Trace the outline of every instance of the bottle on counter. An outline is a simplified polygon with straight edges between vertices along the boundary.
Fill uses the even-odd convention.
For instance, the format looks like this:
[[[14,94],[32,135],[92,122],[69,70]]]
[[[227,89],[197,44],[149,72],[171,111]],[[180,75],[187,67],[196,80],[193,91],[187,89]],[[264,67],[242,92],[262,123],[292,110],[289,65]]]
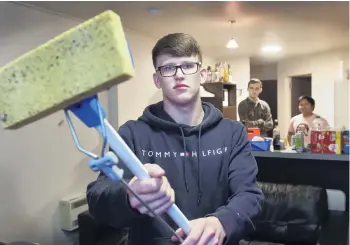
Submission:
[[[342,152],[344,154],[349,154],[349,147],[350,149],[349,139],[350,131],[345,129],[344,131],[343,129],[343,134],[342,141],[343,139]]]
[[[233,84],[232,72],[231,69],[230,64],[228,64],[228,73],[229,81],[227,81],[231,84]]]
[[[207,76],[206,83],[210,83],[214,81],[212,81],[213,77],[213,74],[211,66],[208,66],[207,69]]]
[[[322,129],[322,120],[320,116],[318,114],[313,121],[312,124],[312,129],[317,131],[321,131]]]
[[[228,83],[229,79],[229,75],[227,63],[225,62],[224,61],[223,68],[223,81],[224,83]]]
[[[292,149],[293,147],[295,151],[296,149],[296,152],[300,153],[304,152],[305,148],[304,140],[304,136],[303,132],[296,132],[292,137],[292,145],[293,143]]]
[[[280,137],[280,130],[278,126],[278,121],[277,119],[274,121],[275,125],[275,126],[273,130],[273,146],[274,150],[281,150]]]
[[[219,82],[224,82],[224,74],[225,76],[224,72],[225,74],[224,70],[225,71],[223,64],[223,62],[219,62]]]
[[[219,67],[219,63],[216,63],[215,65],[215,69],[213,75],[212,82],[219,82],[220,80]]]

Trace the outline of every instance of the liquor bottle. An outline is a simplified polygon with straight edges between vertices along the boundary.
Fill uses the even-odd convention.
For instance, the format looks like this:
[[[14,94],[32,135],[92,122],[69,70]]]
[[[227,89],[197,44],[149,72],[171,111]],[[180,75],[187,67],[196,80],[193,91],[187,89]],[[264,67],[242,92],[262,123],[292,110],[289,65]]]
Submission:
[[[281,149],[280,140],[280,130],[278,126],[278,121],[277,119],[273,122],[275,122],[275,126],[273,130],[273,146],[274,150],[279,150]]]

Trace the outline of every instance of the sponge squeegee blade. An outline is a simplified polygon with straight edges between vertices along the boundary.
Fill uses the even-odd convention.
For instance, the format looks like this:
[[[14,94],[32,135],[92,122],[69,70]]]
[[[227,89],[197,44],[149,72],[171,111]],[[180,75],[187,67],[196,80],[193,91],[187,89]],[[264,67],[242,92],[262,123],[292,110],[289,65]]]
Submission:
[[[56,37],[35,49],[28,52],[0,69],[0,117],[2,125],[5,129],[16,129],[38,120],[78,102],[86,98],[108,89],[113,86],[134,77],[134,70],[131,56],[119,16],[111,11],[106,11]]]

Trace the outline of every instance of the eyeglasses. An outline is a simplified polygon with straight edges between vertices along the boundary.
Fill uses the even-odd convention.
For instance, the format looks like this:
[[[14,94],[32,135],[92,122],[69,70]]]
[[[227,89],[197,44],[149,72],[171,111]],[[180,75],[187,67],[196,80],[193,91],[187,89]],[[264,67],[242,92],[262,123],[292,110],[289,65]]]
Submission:
[[[163,77],[170,77],[174,76],[177,72],[178,69],[180,68],[184,75],[189,75],[193,74],[197,72],[201,64],[200,62],[189,62],[179,65],[167,65],[158,67],[157,69]]]

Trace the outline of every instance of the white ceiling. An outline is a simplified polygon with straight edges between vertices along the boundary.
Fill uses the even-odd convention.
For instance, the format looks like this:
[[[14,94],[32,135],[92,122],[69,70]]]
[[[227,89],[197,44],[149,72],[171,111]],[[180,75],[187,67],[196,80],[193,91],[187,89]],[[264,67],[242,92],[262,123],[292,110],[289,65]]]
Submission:
[[[164,2],[126,2],[122,1],[114,2],[51,2],[46,2],[26,2],[24,3],[76,18],[85,20],[107,9],[113,10],[120,15],[125,28],[138,32],[155,40],[168,33],[175,32],[183,32],[191,34],[199,41],[205,55],[216,59],[227,60],[248,55],[254,63],[271,62],[283,58],[314,53],[339,48],[349,47],[349,2],[308,2],[304,1],[294,2],[285,1],[277,2],[207,2],[203,1],[195,2],[182,2],[178,1]],[[284,50],[278,55],[261,55],[260,47],[265,44],[280,44]],[[240,47],[229,51],[225,46],[232,34],[234,36]],[[150,7],[161,10],[158,14],[152,16],[149,12]],[[231,19],[237,20],[232,29],[229,23]]]

